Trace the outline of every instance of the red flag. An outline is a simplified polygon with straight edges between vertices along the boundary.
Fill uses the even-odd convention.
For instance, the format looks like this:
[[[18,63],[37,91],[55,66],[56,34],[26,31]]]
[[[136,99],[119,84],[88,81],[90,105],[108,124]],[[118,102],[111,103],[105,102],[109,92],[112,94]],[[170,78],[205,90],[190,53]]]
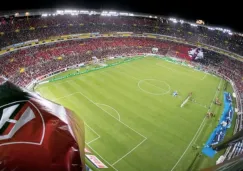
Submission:
[[[8,82],[4,82],[0,87],[0,162],[0,170],[11,171],[11,170],[20,171],[83,171],[85,167],[84,160],[84,129],[83,122],[78,119],[74,113],[66,108],[42,98],[35,94],[19,88]]]

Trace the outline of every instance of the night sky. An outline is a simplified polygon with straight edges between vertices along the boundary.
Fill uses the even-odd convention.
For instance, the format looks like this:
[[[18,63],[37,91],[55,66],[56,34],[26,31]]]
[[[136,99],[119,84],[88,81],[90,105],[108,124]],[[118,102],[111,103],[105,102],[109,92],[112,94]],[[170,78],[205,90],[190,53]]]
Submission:
[[[55,8],[76,8],[99,9],[104,10],[108,9],[125,11],[134,12],[138,12],[155,14],[170,17],[180,18],[194,22],[198,19],[204,20],[206,24],[217,26],[224,28],[230,29],[234,31],[243,33],[243,7],[240,3],[241,1],[232,0],[228,1],[210,0],[26,0],[10,1],[4,0],[0,6],[0,11],[11,10],[32,9]]]

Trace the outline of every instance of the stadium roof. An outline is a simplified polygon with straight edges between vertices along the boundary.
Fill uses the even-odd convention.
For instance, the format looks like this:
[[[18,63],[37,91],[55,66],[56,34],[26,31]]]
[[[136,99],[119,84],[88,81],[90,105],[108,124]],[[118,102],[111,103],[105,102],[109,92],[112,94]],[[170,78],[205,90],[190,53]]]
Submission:
[[[141,13],[126,12],[111,10],[102,10],[82,9],[41,9],[39,10],[24,10],[18,11],[0,12],[0,17],[3,17],[8,18],[11,16],[17,17],[34,16],[40,16],[45,17],[59,15],[74,15],[72,16],[79,15],[98,15],[111,17],[120,16],[141,17],[155,19],[165,19],[170,21],[174,23],[185,23],[189,24],[193,27],[197,27],[199,26],[208,28],[210,30],[216,30],[221,31],[230,35],[235,34],[242,36],[243,36],[243,34],[235,32],[232,31],[228,29],[215,26],[198,24],[197,25],[196,21],[190,21],[182,19],[177,19],[173,17],[169,17],[158,15],[147,14]]]

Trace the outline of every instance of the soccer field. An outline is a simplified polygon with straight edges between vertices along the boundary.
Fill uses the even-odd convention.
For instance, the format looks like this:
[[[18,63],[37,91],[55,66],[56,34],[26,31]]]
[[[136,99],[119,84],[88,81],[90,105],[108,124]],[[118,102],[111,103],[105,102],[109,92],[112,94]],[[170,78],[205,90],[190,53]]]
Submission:
[[[218,119],[222,113],[223,107],[216,106],[212,102],[218,96],[222,102],[225,81],[217,77],[183,66],[175,64],[153,57],[146,57],[140,59],[80,75],[57,81],[40,85],[35,89],[43,96],[75,111],[85,123],[85,137],[86,147],[94,153],[108,168],[102,170],[111,171],[177,171],[192,170],[194,171],[206,166],[214,165],[217,158],[211,159],[204,156],[197,156],[210,134],[217,124]],[[216,117],[210,119],[204,118],[210,106]],[[183,107],[179,107],[192,91],[192,100],[188,101]],[[179,97],[172,97],[173,91],[178,91]],[[227,90],[232,92],[232,88],[228,85]],[[196,146],[200,147],[198,149],[192,148]],[[63,72],[60,76],[67,74]]]

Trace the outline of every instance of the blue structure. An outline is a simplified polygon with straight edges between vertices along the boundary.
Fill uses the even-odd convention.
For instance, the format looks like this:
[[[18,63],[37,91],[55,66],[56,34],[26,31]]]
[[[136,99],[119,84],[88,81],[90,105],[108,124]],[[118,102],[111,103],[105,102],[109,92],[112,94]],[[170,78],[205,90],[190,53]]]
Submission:
[[[224,110],[222,114],[218,125],[214,130],[210,136],[204,147],[202,151],[202,153],[206,155],[206,156],[213,157],[217,153],[211,147],[211,145],[213,145],[217,144],[223,140],[225,136],[227,129],[231,127],[231,124],[233,117],[234,110],[233,112],[232,98],[229,92],[224,92]]]

